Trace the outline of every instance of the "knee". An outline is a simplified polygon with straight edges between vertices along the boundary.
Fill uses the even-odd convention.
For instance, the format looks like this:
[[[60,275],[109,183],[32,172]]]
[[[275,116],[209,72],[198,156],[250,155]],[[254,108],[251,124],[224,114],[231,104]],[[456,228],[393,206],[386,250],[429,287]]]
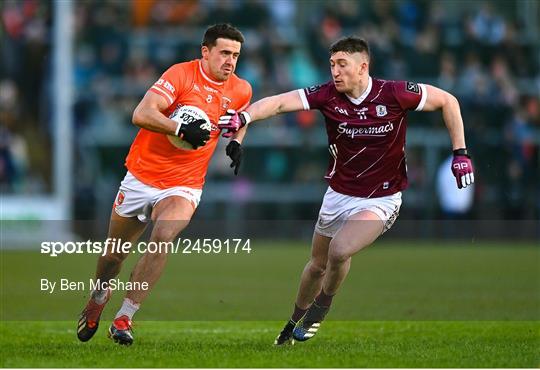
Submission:
[[[310,260],[308,263],[307,268],[308,271],[311,276],[314,277],[318,278],[324,276],[324,275],[326,271],[326,265],[323,263],[319,261],[314,260]]]
[[[127,258],[128,254],[118,253],[109,253],[102,257],[107,263],[112,264],[120,264]]]
[[[342,241],[336,240],[332,240],[329,247],[328,260],[330,265],[340,265],[346,262],[352,255],[349,251],[352,249],[348,247],[347,243]]]
[[[160,216],[154,221],[154,225],[150,239],[156,242],[173,242],[181,231],[183,231],[188,225],[190,221],[190,218],[180,219],[169,219]]]
[[[152,234],[151,241],[158,243],[163,242],[173,242],[179,232],[176,230],[170,230],[162,229],[158,230]]]
[[[184,227],[188,225],[177,221],[164,221],[156,223],[151,236],[151,241],[158,242],[173,242]]]

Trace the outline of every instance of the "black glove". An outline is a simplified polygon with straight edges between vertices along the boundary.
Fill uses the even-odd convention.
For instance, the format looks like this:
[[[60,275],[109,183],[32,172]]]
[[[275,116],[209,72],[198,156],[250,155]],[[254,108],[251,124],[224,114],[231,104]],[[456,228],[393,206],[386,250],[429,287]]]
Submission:
[[[238,141],[234,140],[230,141],[226,148],[226,155],[230,157],[232,161],[231,165],[230,166],[232,169],[234,166],[234,174],[237,175],[239,170],[239,167],[241,163],[243,154],[243,150],[241,145]]]
[[[196,149],[201,146],[204,146],[210,137],[210,131],[206,129],[202,128],[202,126],[208,123],[203,119],[199,119],[192,122],[186,124],[182,124],[178,132],[178,136],[192,145],[194,149]]]

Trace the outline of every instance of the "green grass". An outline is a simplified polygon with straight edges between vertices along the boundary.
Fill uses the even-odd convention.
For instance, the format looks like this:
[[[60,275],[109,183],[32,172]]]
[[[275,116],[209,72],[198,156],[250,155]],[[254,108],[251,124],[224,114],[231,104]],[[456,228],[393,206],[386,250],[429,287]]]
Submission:
[[[0,359],[3,367],[540,367],[540,249],[536,245],[492,243],[393,243],[383,241],[354,257],[350,274],[336,298],[328,319],[315,339],[289,348],[274,348],[271,344],[291,311],[300,273],[309,255],[309,247],[299,243],[252,243],[252,254],[226,255],[171,255],[164,275],[136,316],[136,344],[129,349],[112,344],[105,336],[106,328],[121,302],[122,294],[116,293],[103,313],[104,321],[97,336],[89,344],[78,343],[75,334],[76,319],[88,296],[88,291],[65,292],[50,294],[39,291],[39,278],[86,280],[94,274],[96,255],[65,255],[53,258],[31,251],[1,251],[0,260]],[[137,258],[131,255],[123,269],[120,278],[126,281]]]
[[[434,243],[390,243],[386,242],[366,249],[353,258],[351,271],[334,302],[331,319],[347,321],[441,320],[446,321],[473,320],[540,320],[540,248],[533,245]],[[289,314],[296,292],[300,274],[309,256],[309,246],[300,244],[268,243],[252,242],[252,254],[224,255],[171,255],[163,276],[138,315],[138,320],[184,320],[195,321],[218,320],[281,320]],[[40,279],[45,277],[51,280],[66,278],[88,282],[94,274],[97,256],[91,255],[64,255],[53,258],[34,251],[3,251],[0,256],[1,290],[0,320],[73,320],[87,298],[89,291],[75,291],[48,293],[40,291]],[[117,310],[123,295],[116,293],[105,311],[105,317],[110,317]],[[125,282],[138,256],[132,254],[123,267],[120,277]]]
[[[316,337],[308,342],[289,347],[275,347],[271,344],[282,323],[278,322],[148,322],[138,322],[136,330],[136,343],[130,347],[122,347],[114,344],[105,337],[106,328],[102,327],[94,339],[86,344],[77,342],[72,322],[13,322],[1,324],[0,352],[3,367],[331,367],[538,367],[540,363],[539,323],[524,322],[327,322]]]

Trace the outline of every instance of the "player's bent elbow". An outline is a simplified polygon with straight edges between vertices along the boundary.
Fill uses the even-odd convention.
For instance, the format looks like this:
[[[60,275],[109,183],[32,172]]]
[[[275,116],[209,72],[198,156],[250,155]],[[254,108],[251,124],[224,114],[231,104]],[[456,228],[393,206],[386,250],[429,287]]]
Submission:
[[[449,93],[449,97],[450,101],[454,104],[459,104],[458,99],[453,95]]]
[[[143,113],[142,113],[140,108],[138,106],[134,111],[132,117],[132,122],[135,126],[140,127],[141,127],[143,122],[144,122],[144,118]]]
[[[459,104],[458,100],[455,96],[448,92],[446,92],[445,96],[445,100],[444,105],[451,106],[459,106]]]
[[[440,109],[446,109],[455,106],[459,106],[458,100],[455,96],[448,92],[442,89],[429,85],[427,85],[427,99],[424,106],[423,111],[432,111]]]

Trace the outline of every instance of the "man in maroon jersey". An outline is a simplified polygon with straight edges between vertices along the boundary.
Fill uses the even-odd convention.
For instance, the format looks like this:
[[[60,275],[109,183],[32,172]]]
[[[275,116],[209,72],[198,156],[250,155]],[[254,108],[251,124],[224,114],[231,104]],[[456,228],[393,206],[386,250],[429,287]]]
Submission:
[[[452,169],[459,189],[474,183],[473,167],[465,145],[463,123],[458,102],[454,96],[434,86],[403,81],[391,81],[372,78],[369,74],[370,52],[367,44],[362,38],[346,37],[334,43],[330,48],[330,63],[332,80],[324,84],[261,99],[242,112],[230,111],[220,118],[220,128],[228,130],[224,135],[230,135],[251,122],[282,113],[303,110],[317,109],[324,115],[327,130],[330,156],[326,178],[330,185],[324,197],[313,237],[311,257],[303,272],[293,314],[291,318],[274,342],[278,345],[307,340],[314,336],[330,307],[333,297],[349,271],[352,256],[375,241],[380,235],[390,228],[397,217],[401,204],[401,191],[407,187],[407,179],[404,147],[407,123],[407,110],[432,111],[440,108],[451,139],[454,154]]]

